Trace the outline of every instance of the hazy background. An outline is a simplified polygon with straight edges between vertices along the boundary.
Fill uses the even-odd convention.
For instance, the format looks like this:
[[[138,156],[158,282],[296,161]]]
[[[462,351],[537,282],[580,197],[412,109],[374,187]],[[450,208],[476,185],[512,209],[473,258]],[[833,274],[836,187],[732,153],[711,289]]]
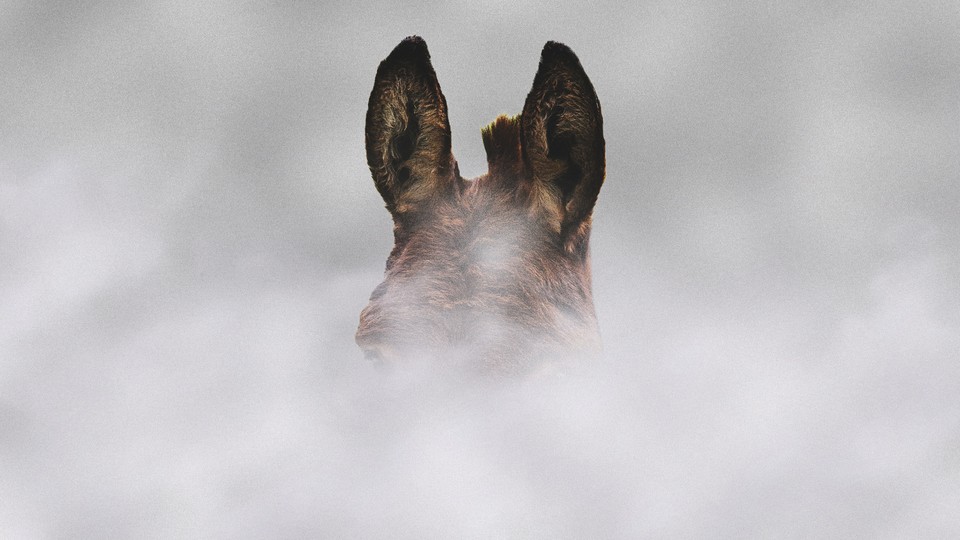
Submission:
[[[555,4],[515,1],[352,4],[221,2],[0,2],[0,538],[287,537],[786,537],[943,538],[960,536],[960,10],[956,2],[664,2]],[[593,248],[595,295],[607,353],[594,372],[550,385],[457,388],[424,383],[427,374],[388,376],[366,366],[352,340],[360,309],[379,280],[391,244],[390,221],[365,166],[362,127],[377,63],[410,33],[425,37],[449,105],[456,154],[465,177],[485,172],[479,129],[499,114],[520,112],[545,40],[561,40],[577,52],[603,104],[608,175],[596,211]]]

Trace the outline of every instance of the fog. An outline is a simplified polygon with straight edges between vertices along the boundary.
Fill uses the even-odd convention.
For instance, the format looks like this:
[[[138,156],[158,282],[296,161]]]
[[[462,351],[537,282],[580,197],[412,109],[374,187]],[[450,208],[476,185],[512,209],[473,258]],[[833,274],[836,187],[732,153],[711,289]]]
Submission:
[[[12,538],[478,538],[799,537],[940,538],[960,536],[960,51],[960,15],[954,2],[765,3],[665,2],[554,5],[523,0],[485,5],[474,2],[265,6],[230,2],[0,2],[0,502],[0,536]],[[360,311],[380,279],[392,239],[391,224],[365,164],[362,124],[377,65],[403,37],[423,35],[449,106],[455,156],[465,177],[484,173],[486,166],[479,130],[501,113],[520,113],[546,40],[562,41],[576,51],[603,105],[608,174],[596,208],[592,241],[594,295],[605,351],[593,364],[556,380],[454,383],[426,369],[376,370],[352,342]]]

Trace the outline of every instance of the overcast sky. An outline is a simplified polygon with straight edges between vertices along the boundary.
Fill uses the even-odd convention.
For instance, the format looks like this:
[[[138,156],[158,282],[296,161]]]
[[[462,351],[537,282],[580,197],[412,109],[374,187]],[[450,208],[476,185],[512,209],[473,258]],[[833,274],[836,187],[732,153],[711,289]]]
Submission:
[[[957,2],[665,2],[555,4],[514,0],[507,2],[462,2],[357,4],[209,2],[0,2],[0,536],[13,538],[274,537],[951,537],[960,535],[960,40]],[[606,354],[592,371],[554,385],[456,388],[426,383],[429,374],[384,375],[367,365],[352,340],[360,310],[380,278],[392,242],[391,225],[365,165],[362,124],[377,65],[403,37],[424,36],[449,106],[455,156],[465,177],[485,172],[480,129],[499,114],[520,112],[546,40],[562,41],[576,51],[602,102],[609,170],[596,210],[592,244],[595,297]]]

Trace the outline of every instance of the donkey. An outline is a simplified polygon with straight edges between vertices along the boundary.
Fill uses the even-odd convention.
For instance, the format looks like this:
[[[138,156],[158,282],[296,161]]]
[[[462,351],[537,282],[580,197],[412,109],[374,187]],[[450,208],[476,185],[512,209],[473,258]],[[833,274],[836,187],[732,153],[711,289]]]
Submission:
[[[380,63],[368,104],[365,133],[367,160],[375,185],[394,221],[394,246],[386,262],[385,276],[361,314],[356,341],[369,360],[390,364],[427,359],[486,373],[521,373],[562,366],[599,350],[600,337],[592,298],[588,243],[593,209],[605,175],[605,150],[600,103],[576,55],[565,45],[550,41],[544,46],[534,82],[520,116],[501,116],[481,131],[489,172],[472,180],[462,178],[452,152],[447,108],[425,42],[417,35],[404,40]]]

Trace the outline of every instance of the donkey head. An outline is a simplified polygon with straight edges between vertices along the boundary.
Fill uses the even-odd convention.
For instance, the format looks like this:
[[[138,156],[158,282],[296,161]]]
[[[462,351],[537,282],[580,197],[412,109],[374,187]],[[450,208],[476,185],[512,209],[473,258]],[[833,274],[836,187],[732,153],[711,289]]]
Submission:
[[[562,361],[596,350],[600,342],[592,300],[588,244],[592,211],[604,178],[605,164],[601,109],[593,88],[574,53],[562,43],[546,43],[532,87],[520,116],[499,118],[481,132],[488,161],[488,173],[470,181],[461,177],[451,150],[451,134],[446,105],[424,40],[412,36],[399,44],[378,68],[366,118],[366,153],[373,180],[393,218],[395,245],[387,261],[385,277],[362,312],[355,340],[371,360],[390,363],[427,358],[471,366],[485,372],[521,372],[549,362]]]

